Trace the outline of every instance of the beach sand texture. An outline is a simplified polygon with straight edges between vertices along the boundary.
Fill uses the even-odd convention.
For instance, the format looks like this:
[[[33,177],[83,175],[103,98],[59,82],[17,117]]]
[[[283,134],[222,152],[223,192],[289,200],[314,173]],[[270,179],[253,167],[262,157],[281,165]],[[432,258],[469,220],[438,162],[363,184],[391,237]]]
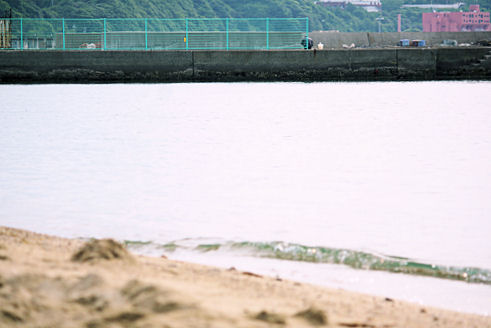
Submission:
[[[223,269],[158,258],[132,255],[119,244],[111,240],[85,241],[60,238],[0,226],[0,327],[84,327],[88,328],[109,327],[344,327],[477,327],[482,328],[491,327],[491,317],[455,312],[379,297],[332,289],[239,271],[233,268]]]

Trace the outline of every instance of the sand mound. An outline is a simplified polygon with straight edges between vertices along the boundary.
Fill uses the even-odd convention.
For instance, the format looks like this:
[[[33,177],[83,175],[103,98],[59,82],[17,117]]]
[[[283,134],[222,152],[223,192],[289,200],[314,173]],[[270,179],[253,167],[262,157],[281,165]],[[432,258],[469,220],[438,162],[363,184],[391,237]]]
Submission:
[[[321,325],[325,325],[329,322],[328,321],[327,317],[324,311],[311,307],[303,311],[299,312],[294,316],[305,319],[307,321],[311,324],[320,326]]]
[[[64,282],[59,279],[47,279],[45,276],[37,274],[25,274],[6,279],[2,279],[0,285],[0,327],[8,327],[14,324],[30,322],[35,312],[42,312],[49,315],[49,304],[53,304],[53,299],[58,297],[65,288]]]
[[[6,254],[6,247],[2,244],[0,242],[0,261],[4,261],[9,260],[9,258]]]
[[[141,326],[156,327],[155,322],[165,322],[165,318],[160,315],[176,314],[184,316],[192,316],[201,314],[199,309],[184,300],[174,292],[151,284],[143,283],[137,280],[131,280],[119,288],[113,288],[100,276],[96,274],[89,274],[77,279],[54,278],[39,274],[24,274],[5,279],[0,276],[0,327],[9,327],[19,325],[26,327],[66,327],[65,323],[70,322],[77,327],[89,327],[93,328],[118,326]]]
[[[253,317],[257,320],[263,321],[270,324],[279,324],[284,325],[286,322],[285,317],[282,315],[265,311],[262,311]]]
[[[132,260],[133,258],[127,250],[119,243],[111,239],[104,239],[100,240],[93,240],[88,242],[72,256],[72,261],[79,262],[90,262],[100,260],[111,260],[115,259],[126,260]]]
[[[122,290],[121,293],[134,307],[157,313],[164,313],[185,308],[189,308],[191,306],[185,306],[172,298],[170,292],[160,289],[155,286],[147,284],[144,284],[136,280],[132,280],[125,285]]]

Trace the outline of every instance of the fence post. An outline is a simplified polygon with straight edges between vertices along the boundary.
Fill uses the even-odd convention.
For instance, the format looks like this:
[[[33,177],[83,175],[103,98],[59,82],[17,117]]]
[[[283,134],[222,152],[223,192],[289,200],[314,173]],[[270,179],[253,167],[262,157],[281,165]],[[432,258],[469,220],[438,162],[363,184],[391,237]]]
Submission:
[[[229,48],[229,18],[226,18],[226,49],[228,52]]]
[[[190,49],[189,48],[188,46],[189,44],[188,26],[188,18],[185,19],[185,23],[186,27],[185,25],[186,30],[185,34],[186,44],[186,50]]]
[[[20,47],[21,51],[22,50],[24,49],[23,38],[23,18],[20,18],[20,44],[21,42]]]
[[[66,19],[62,18],[62,26],[63,42],[63,50],[65,50],[66,46],[65,31],[65,20]]]
[[[309,38],[308,37],[308,28],[309,26],[308,17],[306,17],[306,44],[305,49],[308,49]]]
[[[266,18],[266,47],[268,51],[269,49],[269,18],[270,17]]]
[[[103,31],[104,39],[104,50],[108,49],[107,48],[107,22],[105,17],[103,20],[103,25],[104,33]]]
[[[145,50],[148,50],[148,18],[145,18]]]

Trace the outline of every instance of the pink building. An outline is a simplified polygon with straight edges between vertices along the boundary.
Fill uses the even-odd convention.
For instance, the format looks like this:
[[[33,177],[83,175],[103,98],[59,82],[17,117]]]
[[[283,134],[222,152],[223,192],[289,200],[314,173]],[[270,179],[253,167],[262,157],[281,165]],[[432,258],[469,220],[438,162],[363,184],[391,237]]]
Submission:
[[[423,32],[451,32],[474,31],[491,31],[490,14],[489,12],[481,12],[479,6],[480,5],[469,5],[469,12],[442,12],[422,13],[423,26]]]

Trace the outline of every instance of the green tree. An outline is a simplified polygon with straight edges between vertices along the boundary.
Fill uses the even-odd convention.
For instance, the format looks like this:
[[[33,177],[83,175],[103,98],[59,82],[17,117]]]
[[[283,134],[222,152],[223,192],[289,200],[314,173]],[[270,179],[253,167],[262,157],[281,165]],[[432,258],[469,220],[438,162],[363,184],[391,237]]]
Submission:
[[[378,31],[376,18],[382,15],[384,19],[382,26],[382,31],[395,31],[397,27],[397,14],[402,14],[402,31],[422,31],[422,13],[432,9],[402,8],[402,4],[418,3],[425,2],[420,0],[383,0],[382,13],[370,13],[359,7],[348,4],[345,9],[328,7],[315,4],[313,0],[145,0],[0,0],[0,12],[12,7],[14,17],[73,18],[141,18],[145,17],[154,18],[184,18],[217,17],[221,18],[232,17],[242,18],[253,17],[309,17],[310,30],[337,30],[345,32],[366,31]],[[491,7],[491,0],[471,0],[469,4],[480,3],[482,11],[489,11]],[[451,0],[432,0],[433,3],[446,3]]]
[[[382,3],[382,10],[391,12],[395,10],[399,10],[402,6],[404,4],[404,0],[383,0]]]

